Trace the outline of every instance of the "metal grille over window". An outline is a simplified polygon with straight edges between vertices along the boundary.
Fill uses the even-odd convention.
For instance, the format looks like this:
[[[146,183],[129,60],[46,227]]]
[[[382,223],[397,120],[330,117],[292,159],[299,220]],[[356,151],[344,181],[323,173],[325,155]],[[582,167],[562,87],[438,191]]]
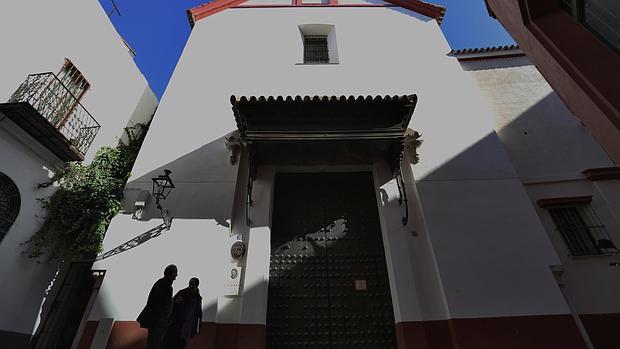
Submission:
[[[2,173],[0,173],[0,240],[6,235],[13,224],[19,213],[21,201],[19,192],[17,187],[13,181],[9,177]]]
[[[99,124],[93,117],[82,105],[80,101],[90,86],[88,82],[76,67],[66,58],[65,62],[58,75],[50,72],[30,74],[3,107],[12,112],[10,117],[28,132],[65,161],[82,161],[100,128]],[[60,133],[59,137],[54,136],[53,128]],[[39,118],[46,119],[43,123],[39,122]]]
[[[328,47],[327,36],[304,36],[304,63],[329,63],[329,54]]]
[[[618,250],[611,240],[604,226],[589,204],[577,204],[573,205],[565,205],[547,208],[556,226],[556,230],[559,231],[570,250],[573,256],[579,256],[596,255],[612,253],[618,253]]]
[[[66,58],[65,62],[57,77],[60,84],[48,84],[47,88],[42,94],[42,99],[41,103],[47,103],[54,104],[55,113],[54,117],[51,121],[57,128],[61,128],[67,121],[69,117],[90,85],[84,78],[78,69]]]

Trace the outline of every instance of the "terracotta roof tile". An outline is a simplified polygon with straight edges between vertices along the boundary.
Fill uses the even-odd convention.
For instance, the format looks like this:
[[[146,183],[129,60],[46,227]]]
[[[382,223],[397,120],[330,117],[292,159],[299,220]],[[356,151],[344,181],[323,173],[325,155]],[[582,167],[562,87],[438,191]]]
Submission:
[[[297,102],[295,103],[306,102],[372,102],[378,102],[382,101],[391,102],[415,102],[418,97],[414,94],[412,95],[377,95],[373,96],[369,95],[365,96],[361,95],[343,95],[337,96],[333,95],[329,96],[325,95],[306,95],[302,96],[298,95],[292,96],[234,96],[234,95],[230,97],[230,101],[233,106],[242,103],[262,103],[267,102],[272,103],[277,102],[284,103]]]
[[[452,55],[459,56],[457,55],[470,54],[482,53],[499,52],[504,51],[519,50],[519,45],[506,45],[504,46],[485,47],[477,48],[471,48],[455,49],[451,50],[449,54]]]

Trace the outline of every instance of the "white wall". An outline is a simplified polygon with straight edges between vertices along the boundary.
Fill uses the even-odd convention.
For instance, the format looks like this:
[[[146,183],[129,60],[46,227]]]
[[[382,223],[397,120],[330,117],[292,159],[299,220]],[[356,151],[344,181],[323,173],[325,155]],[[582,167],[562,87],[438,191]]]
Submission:
[[[45,213],[36,198],[49,196],[54,189],[37,189],[38,184],[49,181],[49,172],[44,166],[45,164],[37,154],[10,136],[2,126],[9,121],[5,120],[0,123],[0,171],[9,177],[16,185],[20,193],[20,211],[12,227],[0,242],[0,277],[5,281],[0,293],[4,300],[0,304],[0,329],[7,331],[13,331],[29,334],[33,332],[38,319],[38,314],[41,304],[46,298],[46,290],[52,280],[57,268],[55,264],[39,264],[22,255],[23,248],[20,244],[27,240],[39,226]]]
[[[92,86],[80,102],[102,126],[87,155],[87,160],[92,159],[97,149],[104,145],[115,145],[121,135],[122,130],[148,86],[144,77],[137,68],[127,48],[97,1],[66,0],[51,2],[27,0],[4,3],[0,12],[0,39],[3,43],[3,63],[0,67],[0,101],[5,102],[26,78],[28,74],[47,72],[58,73],[66,57],[70,59]],[[152,95],[149,102],[152,109],[157,104],[156,98]],[[153,110],[145,112],[151,116]]]
[[[144,90],[137,103],[126,125],[128,127],[136,126],[138,124],[149,124],[154,114],[158,104],[158,101],[153,91],[148,86]],[[128,139],[127,132],[123,132],[119,139],[125,143]]]
[[[208,240],[197,239],[184,242],[226,251],[230,248],[220,237],[229,234],[229,227],[215,224],[215,220],[232,218],[232,228],[243,230],[243,206],[234,197],[245,190],[246,183],[236,177],[237,167],[226,165],[227,154],[220,146],[222,137],[236,129],[229,96],[270,95],[399,95],[416,93],[420,99],[409,127],[421,132],[424,143],[419,150],[420,162],[408,169],[407,181],[412,197],[419,197],[419,205],[411,204],[411,224],[403,228],[393,202],[381,209],[384,236],[391,236],[385,247],[391,253],[393,298],[399,321],[461,317],[555,314],[569,312],[547,266],[559,262],[512,165],[494,130],[492,113],[480,95],[472,78],[447,54],[449,47],[435,21],[409,11],[384,8],[253,8],[227,10],[197,22],[162,100],[133,172],[129,188],[149,188],[151,177],[169,167],[177,187],[174,200],[165,203],[174,214],[194,219]],[[123,267],[108,268],[108,275],[121,274],[113,279],[106,276],[100,302],[133,311],[115,313],[116,320],[133,320],[151,285],[162,268],[157,251],[142,245],[123,258]],[[302,49],[298,26],[304,24],[335,24],[340,64],[318,65],[299,65]],[[243,298],[237,301],[227,299],[218,304],[218,318],[227,323],[236,316],[241,323],[260,321],[260,314],[249,314],[243,310],[254,305]],[[105,240],[106,249],[116,246],[128,230],[122,225],[112,225]],[[220,265],[229,261],[224,255],[213,254],[199,259],[204,265]],[[246,270],[245,279],[259,282],[264,276],[265,265]],[[165,239],[179,239],[186,234],[184,225],[174,225]],[[264,253],[268,231],[257,229],[259,254]],[[398,279],[398,270],[413,273],[414,284]],[[218,280],[203,280],[202,285],[213,292],[218,289]],[[130,287],[140,289],[142,293],[125,297],[124,290]],[[131,276],[144,272],[151,277],[134,283]],[[197,207],[190,216],[177,206],[182,201],[184,207]],[[393,182],[378,182],[394,195]],[[222,188],[221,196],[214,198],[208,188]],[[214,207],[202,204],[216,201],[220,214],[213,214]],[[376,174],[385,180],[385,170],[377,164]],[[257,193],[269,187],[268,181],[255,187]],[[248,248],[252,249],[254,229],[250,229]],[[181,259],[181,251],[174,256]]]
[[[464,69],[470,71],[494,112],[495,128],[519,175],[525,181],[538,181],[547,179],[570,178],[581,175],[581,171],[589,168],[608,167],[614,165],[602,148],[574,116],[570,112],[533,65],[524,57],[466,62],[462,63]]]
[[[96,0],[66,0],[50,2],[25,0],[5,2],[0,6],[0,41],[2,45],[2,63],[0,67],[0,102],[4,104],[26,78],[28,74],[46,72],[58,73],[66,57],[70,59],[92,86],[80,102],[102,126],[86,156],[87,162],[91,160],[99,148],[104,145],[115,146],[129,120],[140,122],[148,120],[155,110],[157,100],[143,76],[136,66],[127,48]],[[17,220],[0,244],[0,279],[7,281],[0,291],[0,330],[31,334],[36,330],[41,304],[45,299],[49,308],[51,298],[46,296],[47,288],[54,279],[56,268],[55,264],[44,262],[39,264],[20,254],[24,247],[19,244],[31,237],[41,224],[44,213],[36,199],[51,195],[53,188],[46,190],[36,190],[37,185],[48,180],[48,169],[60,169],[64,164],[9,120],[0,115],[0,171],[6,174],[17,184],[21,194],[22,206]]]
[[[620,180],[610,180],[591,182],[581,172],[587,169],[616,166],[601,147],[575,117],[568,110],[537,70],[525,57],[461,62],[464,69],[471,72],[495,113],[495,127],[503,145],[506,149],[541,221],[561,261],[562,277],[567,296],[576,312],[581,314],[620,313],[620,301],[617,296],[620,291],[620,270],[608,264],[620,261],[617,255],[607,256],[571,257],[570,251],[557,230],[547,210],[539,207],[535,202],[541,199],[586,196],[592,196],[591,207],[599,217],[610,237],[616,245],[620,244],[620,222],[618,212],[620,197]]]
[[[620,255],[572,257],[568,248],[562,237],[557,230],[547,210],[537,207],[538,214],[560,256],[563,274],[561,279],[565,286],[565,291],[576,312],[582,314],[620,313],[620,301],[617,296],[620,291],[620,270],[608,263],[620,263]],[[591,207],[600,219],[611,239],[617,246],[620,241],[620,223],[614,216],[615,212],[605,199],[603,193],[597,190],[592,182],[585,180],[561,181],[549,183],[528,184],[526,188],[531,198],[534,202],[539,199],[561,197],[592,196]],[[620,183],[616,180],[607,183],[616,190],[620,189]],[[612,191],[606,190],[605,194],[609,195]]]

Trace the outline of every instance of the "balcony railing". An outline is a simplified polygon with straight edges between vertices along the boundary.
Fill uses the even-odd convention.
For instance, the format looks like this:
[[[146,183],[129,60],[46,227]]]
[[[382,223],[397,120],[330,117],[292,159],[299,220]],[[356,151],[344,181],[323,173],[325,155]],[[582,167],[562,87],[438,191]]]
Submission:
[[[30,74],[10,98],[9,103],[27,102],[60,133],[65,137],[68,142],[80,152],[80,159],[86,154],[101,126],[85,108],[80,104],[79,100],[63,82],[53,72]]]

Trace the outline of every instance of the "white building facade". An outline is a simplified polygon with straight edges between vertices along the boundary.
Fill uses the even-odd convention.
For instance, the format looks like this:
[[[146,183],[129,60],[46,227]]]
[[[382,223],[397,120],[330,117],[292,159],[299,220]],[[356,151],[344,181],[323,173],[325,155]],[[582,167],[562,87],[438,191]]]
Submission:
[[[581,264],[562,253],[562,241],[545,210],[560,205],[591,203],[593,209],[617,199],[617,180],[590,182],[581,171],[613,174],[615,165],[573,119],[530,64],[486,66],[486,59],[458,63],[438,26],[444,9],[419,1],[395,2],[332,1],[328,3],[252,0],[248,1],[217,1],[189,10],[193,31],[161,102],[126,189],[125,212],[114,218],[106,234],[104,252],[92,268],[106,273],[79,344],[79,348],[141,348],[147,335],[135,320],[154,281],[161,276],[166,265],[175,263],[180,271],[173,289],[183,288],[191,277],[199,277],[203,301],[203,328],[189,348],[588,348],[585,324],[575,314],[608,314],[611,320],[616,306],[596,306],[589,295],[598,292],[574,281],[588,273],[588,263],[597,264],[612,278],[618,220],[611,205],[601,209],[600,218],[606,229],[587,250]],[[557,131],[557,141],[543,136],[528,144],[515,133],[522,114],[548,94],[553,102],[541,112],[533,110],[536,120],[556,111],[553,120],[529,121],[526,133]],[[162,174],[169,169],[175,187],[161,205],[174,219],[167,230],[151,194],[153,178]],[[575,144],[563,138],[571,132],[581,133]],[[569,146],[559,159],[551,147]]]
[[[0,38],[3,44],[0,86],[0,217],[0,278],[4,280],[0,296],[0,341],[5,348],[24,348],[35,345],[33,338],[55,336],[62,327],[73,328],[73,335],[80,322],[79,316],[76,325],[47,321],[52,307],[64,307],[75,299],[60,299],[56,296],[60,285],[67,284],[64,273],[58,274],[58,263],[32,260],[22,253],[25,248],[22,243],[30,238],[41,225],[45,213],[38,199],[49,197],[55,191],[54,187],[37,188],[71,161],[90,161],[101,146],[117,146],[125,127],[150,121],[158,102],[144,77],[134,63],[131,51],[116,31],[98,1],[63,0],[51,2],[29,1],[14,1],[2,5],[0,12]],[[64,338],[65,342],[71,343],[72,338]]]
[[[620,308],[616,295],[619,290],[616,246],[618,239],[618,177],[620,170],[579,121],[569,112],[538,71],[516,46],[486,49],[453,51],[464,69],[472,73],[495,113],[495,129],[519,176],[561,261],[558,265],[550,266],[563,293],[587,339],[593,348],[611,348],[615,346],[614,334]],[[605,240],[611,241],[614,248],[599,250]],[[582,235],[580,225],[588,226],[588,235]]]

